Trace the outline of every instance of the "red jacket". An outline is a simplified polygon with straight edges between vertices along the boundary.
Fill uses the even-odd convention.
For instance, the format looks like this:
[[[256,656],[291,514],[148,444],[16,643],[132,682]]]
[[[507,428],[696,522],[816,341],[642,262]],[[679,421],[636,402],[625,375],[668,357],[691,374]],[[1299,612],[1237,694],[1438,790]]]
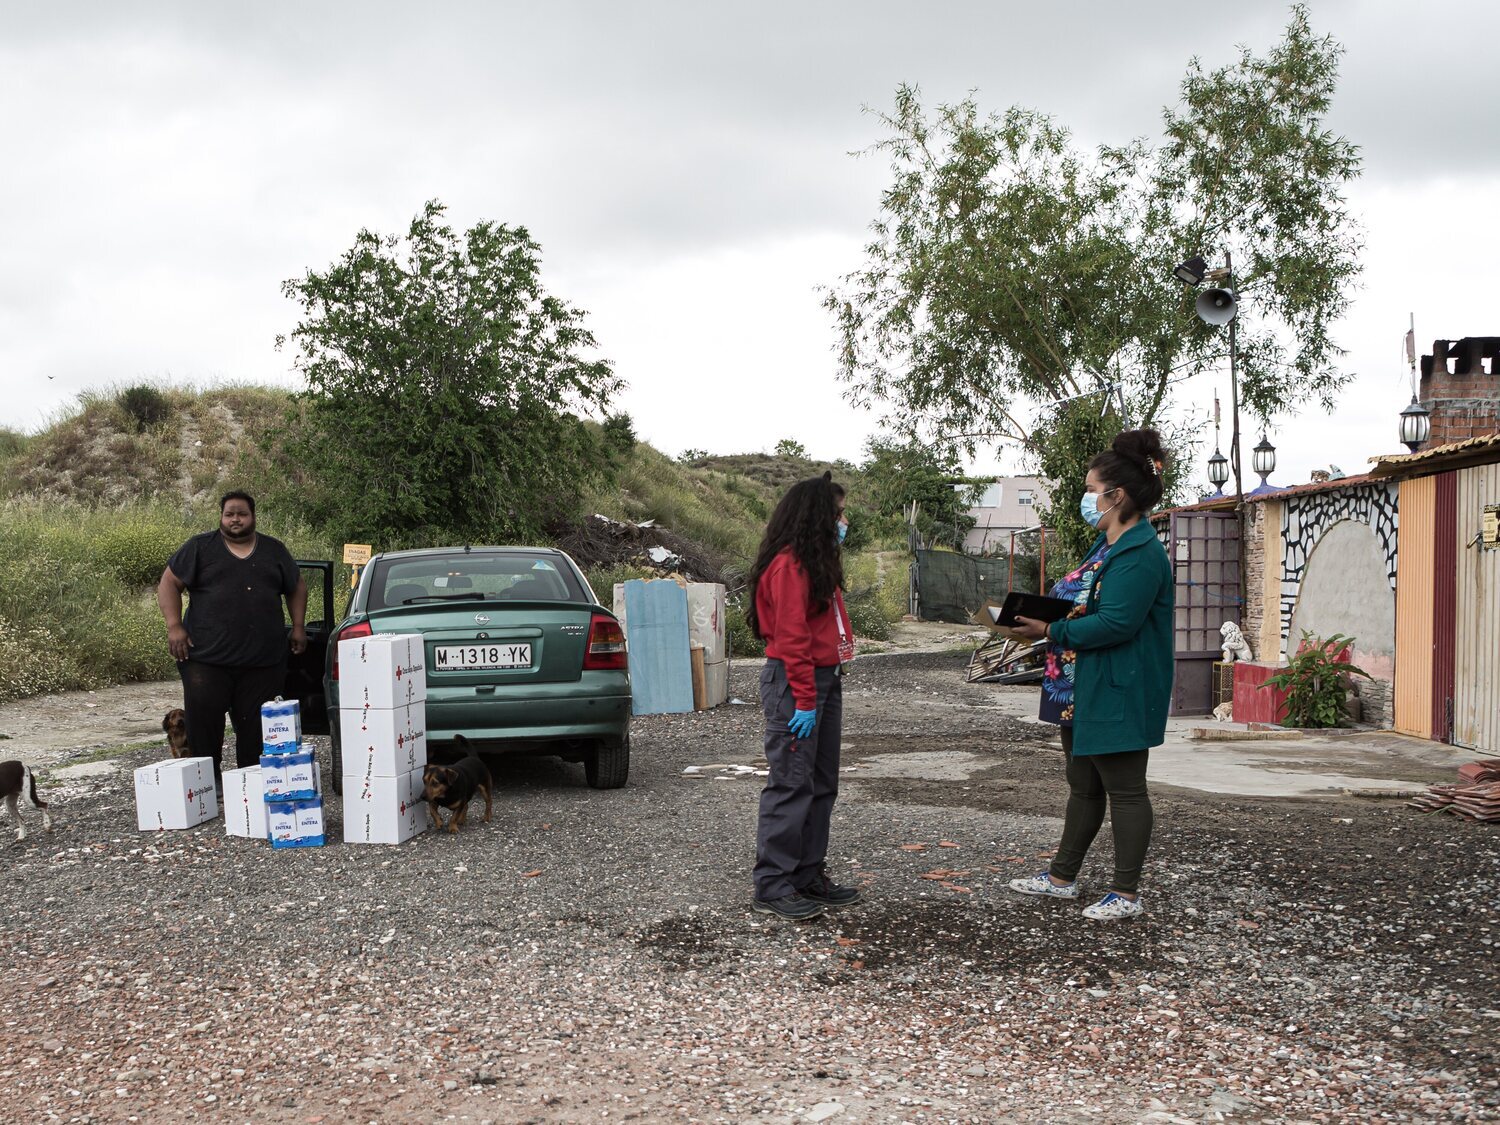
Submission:
[[[761,634],[766,640],[766,656],[783,661],[797,710],[813,710],[817,707],[814,669],[839,665],[840,620],[846,633],[849,627],[841,592],[836,590],[828,606],[819,614],[812,613],[810,583],[806,573],[789,546],[780,552],[761,575],[756,588],[756,608]]]

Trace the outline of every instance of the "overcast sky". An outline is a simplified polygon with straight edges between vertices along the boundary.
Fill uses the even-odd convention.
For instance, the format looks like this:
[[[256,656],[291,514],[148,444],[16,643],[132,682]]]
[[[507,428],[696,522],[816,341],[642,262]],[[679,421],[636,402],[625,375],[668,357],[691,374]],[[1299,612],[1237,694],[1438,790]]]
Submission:
[[[642,436],[664,450],[752,451],[795,437],[816,457],[857,459],[876,418],[848,407],[834,373],[833,330],[816,291],[855,267],[889,170],[880,159],[849,156],[881,137],[865,107],[887,108],[899,82],[919,83],[928,105],[974,91],[985,109],[1032,105],[1072,128],[1081,146],[1153,136],[1192,55],[1210,66],[1232,61],[1241,42],[1262,53],[1280,38],[1288,10],[1279,4],[1093,3],[481,3],[35,4],[0,0],[0,212],[0,426],[33,431],[69,407],[81,390],[140,381],[297,383],[273,339],[297,318],[278,283],[334,260],[361,227],[401,233],[427,198],[442,199],[457,227],[485,218],[528,227],[543,248],[544,278],[553,292],[586,309],[602,350],[630,385],[620,401]],[[1316,411],[1275,420],[1279,483],[1302,481],[1320,464],[1361,472],[1369,455],[1399,450],[1395,419],[1410,395],[1399,342],[1414,312],[1418,341],[1500,332],[1495,263],[1500,260],[1500,86],[1492,50],[1500,38],[1500,7],[1489,0],[1312,2],[1313,25],[1347,47],[1331,126],[1362,147],[1366,172],[1350,194],[1368,242],[1361,288],[1338,334],[1355,377],[1333,418]],[[1181,407],[1205,415],[1223,378],[1207,375],[1179,387]],[[1013,454],[991,447],[977,458],[976,471],[1017,468]]]

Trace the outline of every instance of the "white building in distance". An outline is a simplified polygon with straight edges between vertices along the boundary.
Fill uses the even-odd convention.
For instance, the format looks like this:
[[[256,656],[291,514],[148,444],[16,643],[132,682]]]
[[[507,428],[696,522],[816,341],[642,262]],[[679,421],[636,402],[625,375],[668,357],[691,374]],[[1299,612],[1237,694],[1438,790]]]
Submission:
[[[1045,492],[1040,478],[1032,476],[998,477],[985,487],[977,505],[967,511],[977,521],[964,540],[964,551],[970,554],[986,554],[1011,551],[1011,533],[1037,527],[1040,521],[1037,510],[1045,500]]]

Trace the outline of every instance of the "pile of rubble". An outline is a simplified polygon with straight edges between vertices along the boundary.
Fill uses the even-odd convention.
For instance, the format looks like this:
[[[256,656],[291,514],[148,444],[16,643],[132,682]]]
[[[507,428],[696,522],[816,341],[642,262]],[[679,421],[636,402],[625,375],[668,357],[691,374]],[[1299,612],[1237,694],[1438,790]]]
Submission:
[[[705,547],[656,524],[654,519],[631,524],[595,513],[557,537],[556,544],[583,569],[590,570],[629,565],[651,570],[663,575],[679,574],[693,581],[724,582],[724,560]]]
[[[1500,822],[1500,759],[1475,761],[1459,768],[1459,783],[1450,785],[1433,785],[1427,793],[1412,800],[1411,805],[1427,812],[1446,810],[1471,821],[1486,822]]]

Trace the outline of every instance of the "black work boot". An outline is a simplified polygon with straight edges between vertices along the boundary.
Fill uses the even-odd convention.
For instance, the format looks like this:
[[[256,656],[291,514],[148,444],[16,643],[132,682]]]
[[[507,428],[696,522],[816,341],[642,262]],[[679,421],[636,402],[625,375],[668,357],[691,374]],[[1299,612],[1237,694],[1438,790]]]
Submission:
[[[802,921],[817,917],[823,913],[825,908],[823,904],[798,893],[793,893],[775,899],[765,900],[758,898],[752,899],[752,911],[771,914],[789,921]]]
[[[828,907],[837,908],[854,905],[864,900],[865,895],[861,889],[835,883],[825,875],[819,876],[809,885],[801,889],[801,895],[810,900]]]

